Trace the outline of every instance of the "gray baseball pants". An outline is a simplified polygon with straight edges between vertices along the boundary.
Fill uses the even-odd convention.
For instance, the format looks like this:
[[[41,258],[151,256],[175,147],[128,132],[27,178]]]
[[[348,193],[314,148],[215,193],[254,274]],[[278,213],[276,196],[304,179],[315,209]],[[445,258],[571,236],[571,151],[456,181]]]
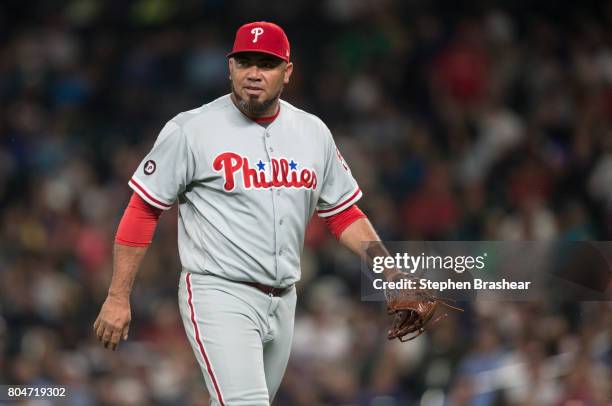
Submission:
[[[295,286],[281,297],[270,296],[253,287],[214,276],[188,272],[183,269],[179,284],[179,307],[186,333],[202,372],[213,405],[244,406],[270,405],[280,385],[288,362],[293,334],[296,299]]]

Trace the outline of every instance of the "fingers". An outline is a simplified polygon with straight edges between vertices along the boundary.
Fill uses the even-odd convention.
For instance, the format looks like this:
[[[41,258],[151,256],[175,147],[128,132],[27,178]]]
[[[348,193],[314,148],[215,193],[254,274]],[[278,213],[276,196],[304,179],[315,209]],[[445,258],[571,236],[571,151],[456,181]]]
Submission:
[[[115,351],[122,336],[121,333],[123,332],[116,330],[115,329],[112,333],[109,344],[108,343],[110,349],[114,351]]]
[[[124,328],[122,332],[121,337],[124,339],[122,340],[127,340],[129,331],[130,324],[128,323]]]
[[[114,330],[111,326],[107,325],[104,330],[104,332],[102,336],[102,342],[105,348],[109,348],[111,340]]]
[[[105,331],[105,324],[98,316],[98,319],[95,324],[95,334],[99,341],[101,341]]]
[[[104,347],[110,349],[114,351],[118,346],[119,342],[122,338],[125,340],[127,339],[129,328],[129,323],[123,328],[113,326],[103,321],[97,320],[94,324],[94,328],[96,336],[98,341],[102,343]]]
[[[102,336],[101,341],[105,348],[115,351],[117,347],[121,337],[121,330],[118,329],[111,326],[107,325]]]
[[[98,316],[95,321],[93,325],[94,334],[95,332],[97,335],[97,331],[100,320],[99,316]]]
[[[127,339],[131,317],[130,316],[129,303],[125,303],[121,301],[114,301],[107,298],[101,309],[99,314],[93,325],[93,329],[98,340],[104,347],[115,351],[121,339]]]

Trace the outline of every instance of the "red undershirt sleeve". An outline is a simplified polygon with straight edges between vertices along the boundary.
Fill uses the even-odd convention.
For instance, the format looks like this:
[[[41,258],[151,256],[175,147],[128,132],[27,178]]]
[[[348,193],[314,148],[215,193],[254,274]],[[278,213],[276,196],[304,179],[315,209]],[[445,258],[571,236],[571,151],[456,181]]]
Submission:
[[[151,242],[162,210],[152,206],[141,198],[137,193],[133,193],[132,196],[120,222],[115,238],[117,244],[135,247],[147,247]]]
[[[358,205],[353,204],[348,208],[334,215],[328,217],[324,217],[325,222],[331,232],[335,235],[336,239],[339,239],[343,231],[350,225],[358,219],[368,217],[356,206]]]

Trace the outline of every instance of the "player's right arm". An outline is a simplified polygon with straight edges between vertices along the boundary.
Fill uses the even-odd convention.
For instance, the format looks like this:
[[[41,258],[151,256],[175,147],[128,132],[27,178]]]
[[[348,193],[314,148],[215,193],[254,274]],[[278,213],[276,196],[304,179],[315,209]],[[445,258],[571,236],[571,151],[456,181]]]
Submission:
[[[134,193],[126,209],[119,225],[115,241],[113,255],[113,273],[107,297],[95,322],[93,327],[98,340],[107,348],[115,350],[120,340],[127,340],[131,316],[130,304],[129,300],[136,275],[149,245],[150,245],[161,211],[145,202],[138,194]]]
[[[158,219],[162,211],[170,209],[176,200],[178,195],[183,192],[194,177],[197,160],[190,147],[186,135],[174,119],[167,123],[161,131],[151,151],[142,161],[130,180],[128,185],[135,191],[120,223],[115,242],[113,260],[113,274],[107,297],[94,324],[94,330],[96,335],[106,348],[115,349],[121,339],[127,338],[131,317],[129,298],[136,274],[153,236]]]
[[[131,312],[129,299],[135,277],[148,247],[135,247],[123,245],[115,243],[113,253],[113,274],[108,294],[93,327],[98,340],[103,344],[105,348],[116,349],[120,340],[127,340],[131,318]]]

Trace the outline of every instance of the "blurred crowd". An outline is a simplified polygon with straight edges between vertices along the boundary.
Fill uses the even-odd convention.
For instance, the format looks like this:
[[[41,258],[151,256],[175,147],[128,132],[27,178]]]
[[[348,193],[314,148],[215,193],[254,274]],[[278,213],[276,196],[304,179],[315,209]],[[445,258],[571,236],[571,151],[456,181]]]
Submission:
[[[360,203],[384,240],[612,240],[612,2],[476,2],[345,0],[263,2],[207,0],[10,1],[0,3],[0,369],[0,384],[66,385],[71,405],[208,404],[203,379],[183,330],[176,302],[179,266],[176,242],[176,208],[164,214],[131,295],[133,318],[129,339],[113,354],[95,342],[91,327],[108,288],[114,232],[131,193],[127,182],[166,121],[179,112],[196,107],[229,92],[226,56],[238,26],[253,19],[278,22],[290,38],[295,72],[282,98],[324,119],[365,194]],[[381,304],[360,301],[359,261],[340,246],[319,220],[313,218],[305,243],[293,353],[275,405],[609,405],[612,400],[612,305],[607,302],[564,302],[562,296],[540,302],[462,303],[466,313],[451,315],[431,332],[405,344],[386,342],[387,317]]]

